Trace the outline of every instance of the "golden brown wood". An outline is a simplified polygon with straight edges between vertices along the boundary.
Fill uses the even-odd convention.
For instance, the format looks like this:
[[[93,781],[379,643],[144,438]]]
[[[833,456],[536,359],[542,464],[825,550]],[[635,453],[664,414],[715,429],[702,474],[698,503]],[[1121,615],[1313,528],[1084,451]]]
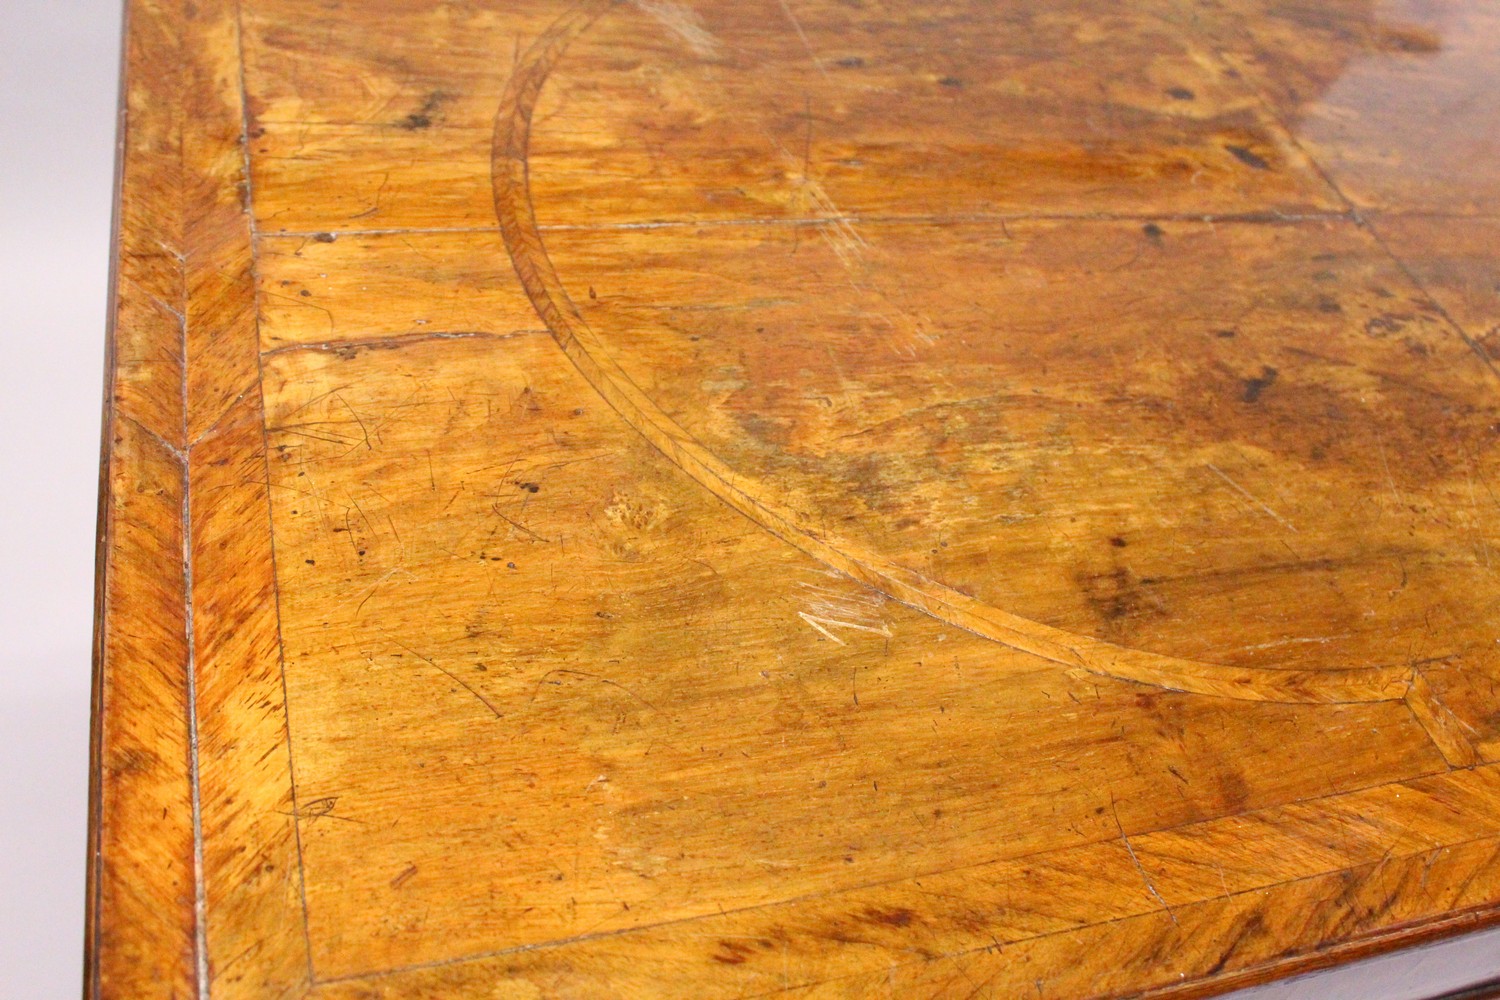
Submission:
[[[837,3],[830,0],[523,0],[513,3],[131,0],[103,489],[88,985],[92,997],[1039,996],[1201,995],[1493,922],[1500,914],[1500,457],[1499,344],[1500,16],[1479,0],[1309,5],[1278,0]]]

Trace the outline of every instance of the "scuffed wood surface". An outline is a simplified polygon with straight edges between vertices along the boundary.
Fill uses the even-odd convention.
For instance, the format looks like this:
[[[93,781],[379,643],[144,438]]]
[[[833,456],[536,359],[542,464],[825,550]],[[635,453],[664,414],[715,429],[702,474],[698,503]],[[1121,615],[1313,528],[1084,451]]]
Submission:
[[[1500,16],[1480,1],[1147,0],[1144,4],[762,0],[293,3],[288,0],[130,0],[104,466],[87,985],[93,998],[1197,996],[1492,922],[1500,912],[1500,502],[1499,235]]]

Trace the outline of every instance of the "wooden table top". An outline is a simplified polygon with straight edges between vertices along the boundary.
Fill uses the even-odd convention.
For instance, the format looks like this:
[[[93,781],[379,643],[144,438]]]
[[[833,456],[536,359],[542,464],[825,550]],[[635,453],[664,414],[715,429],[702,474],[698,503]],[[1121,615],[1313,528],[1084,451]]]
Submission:
[[[1209,994],[1496,921],[1500,906],[1500,10],[1485,0],[1081,0],[634,0],[130,1],[102,511],[88,983],[103,998],[1074,997]]]

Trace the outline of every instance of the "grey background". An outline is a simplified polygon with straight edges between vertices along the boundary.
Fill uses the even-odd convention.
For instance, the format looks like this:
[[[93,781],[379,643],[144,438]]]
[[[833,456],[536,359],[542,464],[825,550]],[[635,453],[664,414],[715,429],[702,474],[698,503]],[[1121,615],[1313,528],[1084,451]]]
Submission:
[[[76,998],[81,988],[94,541],[120,22],[118,0],[0,0],[0,379],[0,468],[6,470],[0,488],[0,704],[0,1000]],[[1414,1000],[1500,973],[1500,930],[1435,947],[1365,963],[1337,972],[1247,992],[1257,1000]]]

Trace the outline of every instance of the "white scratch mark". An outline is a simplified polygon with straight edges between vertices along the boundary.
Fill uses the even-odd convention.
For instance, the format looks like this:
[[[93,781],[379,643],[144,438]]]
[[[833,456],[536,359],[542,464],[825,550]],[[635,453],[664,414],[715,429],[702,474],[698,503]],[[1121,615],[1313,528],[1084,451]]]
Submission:
[[[813,50],[808,37],[786,0],[778,0],[780,6],[787,19],[795,30],[804,48],[814,65],[824,77],[828,77],[827,71],[822,61]]]
[[[686,43],[698,57],[709,58],[716,56],[720,48],[720,42],[705,26],[700,15],[690,8],[673,0],[632,0],[633,4]]]
[[[804,173],[799,182],[800,192],[806,196],[818,221],[817,230],[844,267],[852,272],[863,269],[865,248],[869,245],[855,228],[849,217],[840,211],[819,181]]]
[[[805,612],[798,612],[798,617],[829,639],[840,645],[847,644],[829,629],[833,628],[850,629],[878,634],[889,638],[894,634],[882,622],[879,626],[857,622],[853,622],[817,615],[812,615]]]
[[[1206,467],[1241,496],[1291,532],[1297,533],[1296,527],[1278,514],[1265,503],[1246,490],[1234,480],[1212,463],[1208,463]]]
[[[1403,507],[1407,505],[1405,499],[1394,480],[1387,457],[1382,437],[1377,433],[1375,438],[1387,484],[1393,497],[1398,505]]]
[[[1127,851],[1132,862],[1138,873],[1142,878],[1149,892],[1161,905],[1171,921],[1175,926],[1180,926],[1172,908],[1159,893],[1136,854],[1119,818],[1117,808],[1111,794],[1111,806],[1120,838]]]
[[[1333,641],[1350,637],[1354,634],[1347,632],[1327,636],[1309,637],[1298,637],[1276,640],[1254,645],[1241,646],[1242,651],[1253,651],[1298,644],[1326,644]]]

